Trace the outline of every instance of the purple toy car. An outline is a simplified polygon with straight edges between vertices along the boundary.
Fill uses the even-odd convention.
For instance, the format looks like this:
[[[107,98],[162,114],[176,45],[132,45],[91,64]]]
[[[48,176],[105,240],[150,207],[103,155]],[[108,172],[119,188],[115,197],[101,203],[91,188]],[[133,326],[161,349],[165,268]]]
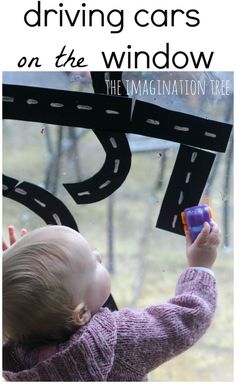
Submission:
[[[197,205],[199,206],[195,206],[188,208],[186,208],[181,214],[182,221],[184,225],[184,229],[189,231],[192,239],[192,241],[194,241],[203,228],[203,224],[204,222],[208,222],[211,226],[212,228],[212,213],[211,208],[207,205]]]

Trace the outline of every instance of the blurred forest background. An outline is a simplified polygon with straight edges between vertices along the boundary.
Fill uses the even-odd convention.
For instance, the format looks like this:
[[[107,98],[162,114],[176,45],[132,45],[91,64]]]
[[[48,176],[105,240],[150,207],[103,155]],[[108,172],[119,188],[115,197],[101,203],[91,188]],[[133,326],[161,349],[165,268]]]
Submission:
[[[130,173],[121,187],[110,198],[88,205],[77,205],[61,184],[85,180],[100,170],[105,158],[104,151],[92,131],[81,127],[73,128],[37,123],[3,120],[3,170],[6,175],[34,183],[52,192],[69,208],[77,222],[80,231],[94,247],[99,249],[103,255],[103,262],[112,274],[112,293],[119,308],[125,307],[142,308],[151,304],[165,301],[173,296],[178,276],[186,266],[185,247],[184,237],[155,228],[157,218],[178,150],[179,144],[130,134],[128,137],[132,152],[132,163]],[[223,232],[222,244],[215,267],[218,284],[218,308],[212,325],[207,333],[193,348],[176,358],[166,363],[150,374],[149,379],[153,381],[233,381],[233,138],[231,137],[226,153],[218,154],[207,184],[201,202],[210,204]],[[203,81],[209,85],[212,79],[229,80],[230,94],[212,95],[209,86],[205,95],[157,95],[137,94],[130,97],[159,105],[163,107],[219,121],[233,123],[233,74],[221,72],[124,72],[123,79],[135,82],[155,79],[172,81],[176,80]],[[4,72],[3,83],[28,85],[84,92],[93,92],[91,80],[89,72]],[[3,203],[3,233],[7,235],[7,226],[12,223],[18,230],[24,226],[30,230],[45,224],[40,218],[23,206],[5,197]]]

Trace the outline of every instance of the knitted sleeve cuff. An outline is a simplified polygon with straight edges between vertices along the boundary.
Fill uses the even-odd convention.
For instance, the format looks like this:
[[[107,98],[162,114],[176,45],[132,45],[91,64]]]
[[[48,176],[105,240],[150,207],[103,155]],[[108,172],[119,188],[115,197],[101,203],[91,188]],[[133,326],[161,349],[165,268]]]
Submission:
[[[206,270],[201,268],[189,267],[181,274],[177,283],[176,290],[176,294],[178,295],[184,293],[184,292],[195,293],[197,294],[198,290],[204,297],[206,294],[206,290],[209,294],[210,293],[209,289],[215,291],[216,287],[216,280],[213,274],[209,273],[209,272],[208,268],[206,272]],[[206,289],[207,286],[207,291]]]
[[[214,271],[209,268],[203,267],[189,267],[192,268],[204,271],[208,273],[214,277],[215,277],[215,275]]]

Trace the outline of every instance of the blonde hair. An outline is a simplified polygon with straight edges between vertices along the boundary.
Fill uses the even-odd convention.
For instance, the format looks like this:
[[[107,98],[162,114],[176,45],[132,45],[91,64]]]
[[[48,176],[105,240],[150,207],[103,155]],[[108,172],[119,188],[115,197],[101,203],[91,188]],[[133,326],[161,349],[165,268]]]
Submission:
[[[51,242],[36,242],[34,241],[27,245],[19,241],[19,247],[17,243],[4,252],[3,263],[3,331],[5,339],[20,342],[36,344],[48,342],[52,340],[60,341],[66,338],[74,331],[75,327],[72,321],[72,297],[63,285],[66,272],[67,255],[60,243],[56,244]]]

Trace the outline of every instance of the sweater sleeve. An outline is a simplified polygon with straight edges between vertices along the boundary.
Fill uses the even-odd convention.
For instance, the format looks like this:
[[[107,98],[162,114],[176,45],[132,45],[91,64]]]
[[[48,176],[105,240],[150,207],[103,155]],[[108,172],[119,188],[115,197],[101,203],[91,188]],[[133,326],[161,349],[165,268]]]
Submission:
[[[182,273],[177,284],[175,296],[165,303],[157,305],[153,305],[143,310],[137,311],[128,309],[124,309],[120,311],[114,312],[117,326],[117,341],[113,368],[117,371],[119,371],[122,379],[122,370],[126,375],[129,370],[132,378],[132,372],[141,378],[148,373],[166,361],[186,350],[194,344],[206,331],[210,324],[215,311],[216,301],[216,294],[215,279],[211,274],[199,269],[189,268]]]

